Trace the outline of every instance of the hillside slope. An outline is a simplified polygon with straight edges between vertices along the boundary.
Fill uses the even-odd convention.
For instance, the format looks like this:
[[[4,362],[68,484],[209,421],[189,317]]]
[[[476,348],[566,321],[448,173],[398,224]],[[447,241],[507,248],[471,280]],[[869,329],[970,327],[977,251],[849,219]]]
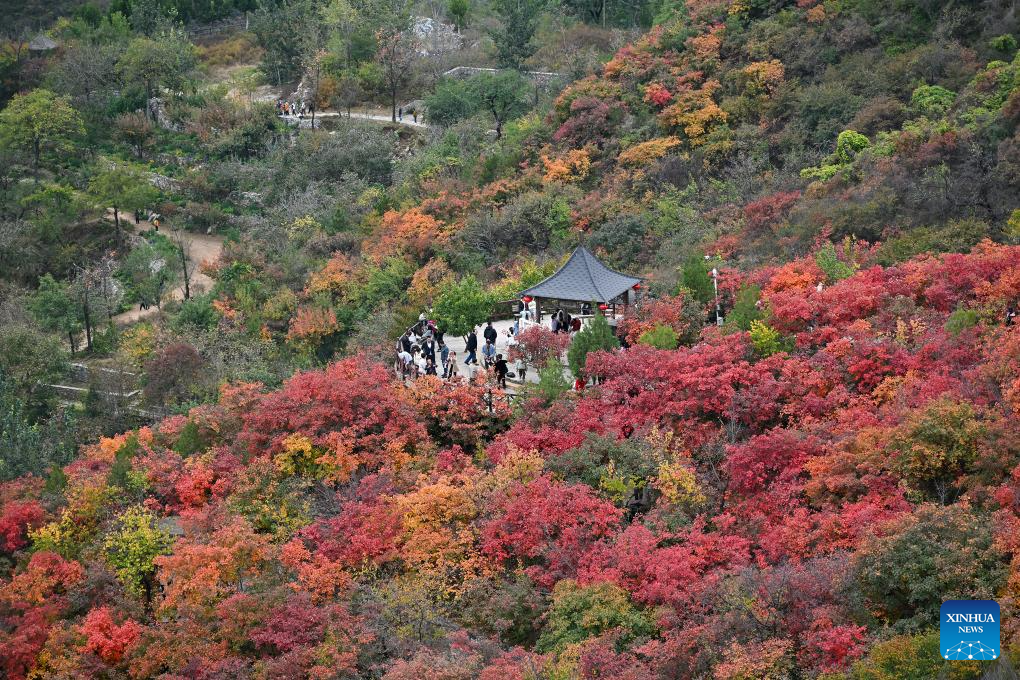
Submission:
[[[863,680],[945,677],[964,680],[1020,662],[1016,602],[1020,580],[1020,245],[1020,59],[1011,2],[690,0],[661,8],[659,25],[586,77],[502,125],[484,110],[426,132],[338,120],[330,131],[287,131],[267,108],[209,92],[179,98],[169,110],[180,130],[155,129],[131,107],[131,102],[106,79],[98,92],[44,100],[90,113],[76,125],[110,157],[137,155],[123,174],[146,188],[153,166],[169,181],[161,212],[174,226],[226,234],[220,259],[204,268],[213,290],[157,315],[165,322],[99,338],[145,369],[146,397],[178,412],[154,425],[90,440],[74,459],[24,455],[51,434],[23,413],[47,407],[31,370],[60,372],[30,351],[42,333],[15,335],[17,351],[41,365],[14,366],[25,400],[4,397],[0,429],[31,473],[0,482],[0,674],[12,678],[227,678]],[[583,356],[587,388],[571,391],[557,365],[515,401],[486,381],[396,380],[390,367],[393,340],[426,308],[448,304],[453,290],[475,301],[507,300],[546,275],[580,242],[623,271],[647,276],[649,297],[619,327],[628,347]],[[103,228],[94,251],[120,250],[120,230],[79,218],[109,199],[94,178],[118,169],[107,157],[67,162],[65,142],[35,161],[36,178],[5,181],[4,262],[20,285],[35,285],[32,313],[68,312],[49,270],[71,269],[89,253],[68,236]],[[937,610],[945,599],[997,599],[1003,610],[1002,663],[944,662],[939,653]],[[170,261],[156,239],[121,281],[146,280]],[[537,329],[526,348],[540,358],[564,342]],[[111,23],[111,51],[148,42]],[[82,56],[106,38],[74,25]],[[725,323],[716,327],[711,268],[716,268]],[[69,87],[61,60],[53,54],[53,87]]]
[[[752,274],[781,334],[705,331],[692,347],[669,351],[641,347],[589,356],[588,367],[602,382],[582,393],[550,391],[527,399],[517,411],[485,408],[486,385],[450,384],[425,376],[408,388],[393,381],[387,369],[356,357],[293,376],[279,391],[263,392],[255,383],[222,387],[218,402],[140,430],[100,441],[49,482],[28,477],[2,485],[4,552],[18,565],[0,589],[4,627],[0,653],[8,677],[210,677],[563,678],[935,677],[938,671],[936,613],[943,598],[998,598],[1003,606],[1003,645],[1015,652],[1016,531],[1020,520],[1020,325],[1002,325],[1004,306],[1020,294],[1020,249],[982,244],[970,255],[924,256],[895,267],[865,269],[819,291],[827,276],[811,257]],[[676,318],[666,300],[652,307],[642,324]],[[958,664],[952,677],[978,677],[978,665]]]

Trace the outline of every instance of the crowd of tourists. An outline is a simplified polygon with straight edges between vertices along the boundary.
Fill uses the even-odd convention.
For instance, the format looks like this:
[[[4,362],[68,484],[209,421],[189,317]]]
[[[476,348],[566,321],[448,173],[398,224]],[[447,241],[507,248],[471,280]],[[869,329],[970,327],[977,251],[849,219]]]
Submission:
[[[520,332],[530,323],[535,323],[536,311],[534,305],[522,302],[511,326],[500,332],[491,321],[480,327],[473,328],[464,338],[464,349],[462,358],[449,345],[443,331],[436,320],[431,319],[423,312],[416,324],[409,328],[397,341],[395,367],[396,373],[406,380],[425,375],[433,375],[450,381],[473,380],[479,371],[484,371],[490,380],[505,388],[508,378],[515,378],[522,383],[526,382],[528,368],[522,352],[515,352]],[[582,328],[582,320],[563,309],[558,309],[549,317],[548,328],[554,333],[568,334],[572,339]],[[583,305],[580,314],[590,313],[590,306]],[[583,389],[583,382],[574,389]]]
[[[419,321],[399,338],[396,349],[397,353],[396,370],[403,379],[414,379],[423,375],[434,375],[450,381],[472,380],[479,370],[485,371],[489,378],[505,389],[507,378],[518,378],[523,382],[526,378],[527,368],[522,356],[515,357],[511,366],[511,351],[517,344],[518,322],[501,334],[490,321],[482,328],[480,341],[477,327],[464,336],[465,354],[462,361],[446,342],[445,334],[436,321],[428,318],[423,314]]]

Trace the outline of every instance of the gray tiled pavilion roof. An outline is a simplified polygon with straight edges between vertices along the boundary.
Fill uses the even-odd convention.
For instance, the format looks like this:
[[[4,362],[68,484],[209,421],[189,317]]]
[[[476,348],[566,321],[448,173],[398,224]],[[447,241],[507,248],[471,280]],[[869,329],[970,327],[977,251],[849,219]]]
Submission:
[[[29,50],[34,51],[46,51],[54,49],[58,47],[58,43],[53,40],[44,34],[40,33],[31,40],[28,46]]]
[[[583,247],[578,247],[563,266],[555,273],[536,285],[526,290],[521,294],[542,298],[573,301],[608,303],[626,292],[642,280],[612,270],[599,261],[590,251]]]

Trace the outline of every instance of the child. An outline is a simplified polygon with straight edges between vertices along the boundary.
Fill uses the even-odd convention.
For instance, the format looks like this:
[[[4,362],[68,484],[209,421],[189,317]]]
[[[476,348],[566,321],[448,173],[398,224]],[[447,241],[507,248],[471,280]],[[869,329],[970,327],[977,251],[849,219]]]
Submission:
[[[526,383],[526,364],[522,357],[518,357],[515,362],[514,367],[515,374],[522,383]]]

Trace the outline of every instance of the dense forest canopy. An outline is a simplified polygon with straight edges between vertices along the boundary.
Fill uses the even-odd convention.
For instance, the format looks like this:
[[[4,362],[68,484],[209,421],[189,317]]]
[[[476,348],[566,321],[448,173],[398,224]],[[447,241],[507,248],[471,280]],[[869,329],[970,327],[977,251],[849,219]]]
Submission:
[[[5,6],[0,64],[0,676],[14,678],[224,678],[873,680],[1013,677],[1020,660],[1020,323],[1020,16],[1007,0],[114,0]],[[574,300],[575,326],[532,322],[525,291],[553,274],[579,245],[638,284],[613,304]],[[944,661],[939,646],[939,606],[947,599],[995,599],[1002,607],[1002,650],[995,661]],[[471,331],[497,319],[494,347],[513,369],[469,365]],[[427,338],[445,332],[446,351]]]

